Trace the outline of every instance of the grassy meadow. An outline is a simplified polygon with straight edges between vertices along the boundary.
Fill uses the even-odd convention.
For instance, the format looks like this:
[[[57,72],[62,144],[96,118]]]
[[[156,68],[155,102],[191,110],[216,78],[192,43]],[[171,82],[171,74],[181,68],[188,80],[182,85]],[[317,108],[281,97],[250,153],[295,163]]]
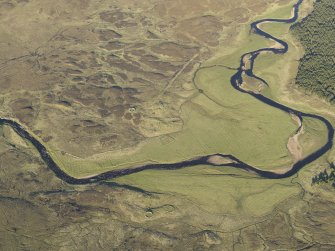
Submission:
[[[46,145],[51,155],[64,171],[75,177],[86,177],[110,170],[134,167],[146,163],[172,163],[198,156],[219,153],[231,154],[252,165],[262,169],[275,170],[292,164],[292,159],[286,145],[290,136],[294,133],[298,126],[289,115],[262,103],[248,95],[236,91],[230,84],[230,78],[235,72],[219,65],[238,66],[240,57],[243,53],[267,46],[272,46],[272,42],[249,32],[249,24],[245,24],[242,28],[235,48],[231,48],[228,53],[227,48],[223,48],[216,57],[203,64],[203,68],[199,69],[193,83],[205,92],[206,96],[200,93],[181,106],[181,113],[184,123],[182,131],[158,137],[151,138],[134,149],[127,149],[117,152],[108,152],[85,159],[78,158]],[[203,166],[197,166],[174,171],[152,170],[117,178],[113,182],[137,187],[150,191],[180,196],[212,213],[224,215],[241,215],[258,217],[268,214],[281,202],[291,197],[298,197],[301,191],[299,186],[290,179],[276,180],[266,180],[240,170],[228,167],[222,168]],[[300,51],[290,42],[290,51],[285,55],[264,54],[259,57],[255,64],[255,73],[268,81],[270,88],[266,88],[262,93],[281,102],[282,86],[294,77],[294,67],[289,71],[290,64],[299,56]],[[310,153],[323,143],[325,130],[316,120],[306,119],[304,123],[305,132],[299,139],[304,148],[304,154]],[[279,37],[288,37],[289,25],[283,24],[276,25],[264,24],[264,29]],[[265,16],[254,18],[273,17],[286,18],[290,16],[292,4],[277,9],[273,8]],[[11,133],[11,139],[15,139]]]
[[[291,164],[292,160],[286,145],[289,138],[297,128],[297,124],[286,114],[278,110],[263,104],[250,96],[240,93],[232,88],[230,84],[230,78],[235,72],[219,66],[211,67],[207,66],[231,63],[238,64],[240,55],[248,51],[271,45],[271,42],[259,36],[249,33],[249,24],[245,24],[239,38],[248,37],[248,39],[241,39],[235,52],[209,61],[198,71],[194,80],[196,85],[206,93],[207,97],[200,93],[182,106],[181,112],[184,123],[183,131],[149,139],[137,148],[117,152],[108,152],[96,155],[92,158],[86,159],[81,159],[54,149],[49,149],[52,155],[64,170],[75,177],[85,177],[109,170],[127,168],[147,163],[172,163],[198,156],[219,153],[231,154],[248,163],[263,169],[274,170]],[[275,99],[276,88],[277,76],[281,70],[280,66],[288,59],[292,59],[292,56],[278,56],[270,54],[261,56],[256,60],[255,72],[269,81],[271,89],[266,89],[265,93]],[[292,4],[274,9],[262,17],[271,17],[286,18],[290,16]],[[264,28],[270,32],[275,30],[276,36],[283,36],[288,32],[289,24],[277,24],[278,28],[270,24],[266,24]],[[286,58],[278,61],[278,57]]]

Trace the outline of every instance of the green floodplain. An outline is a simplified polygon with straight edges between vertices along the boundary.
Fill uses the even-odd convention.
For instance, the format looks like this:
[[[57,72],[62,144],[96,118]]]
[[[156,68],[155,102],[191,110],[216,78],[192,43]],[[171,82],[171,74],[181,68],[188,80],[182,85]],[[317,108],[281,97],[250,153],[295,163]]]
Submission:
[[[172,163],[200,156],[218,153],[231,154],[251,165],[264,170],[280,170],[292,165],[293,161],[292,156],[287,147],[288,140],[296,131],[298,124],[288,114],[266,105],[248,95],[236,91],[230,84],[230,78],[235,72],[223,66],[236,67],[242,54],[263,47],[272,46],[271,42],[259,36],[249,33],[249,23],[245,25],[239,35],[237,47],[229,53],[224,48],[212,59],[200,66],[193,79],[194,90],[201,89],[203,92],[195,92],[194,96],[181,106],[181,116],[183,120],[183,129],[178,132],[149,139],[134,150],[119,152],[109,152],[97,155],[92,158],[80,159],[47,146],[51,155],[63,170],[70,175],[78,178],[91,176],[103,172],[118,169],[129,168],[149,163]],[[224,208],[226,213],[230,213],[239,211],[260,216],[272,210],[275,205],[291,196],[299,194],[299,186],[293,182],[291,178],[276,181],[257,178],[250,174],[231,168],[215,168],[203,166],[198,166],[175,171],[147,171],[115,179],[113,182],[134,186],[150,191],[162,191],[184,195],[202,205],[206,208],[214,211]],[[286,71],[287,63],[299,55],[300,51],[289,40],[290,50],[286,55],[276,55],[270,54],[262,55],[255,61],[255,74],[267,80],[270,86],[262,90],[263,94],[275,100],[280,100],[280,89],[283,84],[282,71]],[[304,124],[304,134],[298,139],[304,147],[303,156],[307,155],[326,142],[326,129],[319,122],[312,119],[305,119]],[[290,24],[270,24],[264,24],[263,29],[279,37],[290,38],[289,30]],[[288,18],[291,13],[292,4],[267,12],[263,17]],[[287,72],[288,76],[295,73]],[[277,194],[273,198],[270,194]],[[210,194],[217,195],[211,198]],[[306,105],[305,109],[310,110]]]

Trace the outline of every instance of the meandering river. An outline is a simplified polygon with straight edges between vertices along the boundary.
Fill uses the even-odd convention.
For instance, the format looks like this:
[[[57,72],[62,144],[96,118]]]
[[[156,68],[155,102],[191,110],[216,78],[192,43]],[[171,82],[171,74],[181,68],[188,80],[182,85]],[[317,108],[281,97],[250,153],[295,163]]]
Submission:
[[[333,126],[328,120],[321,116],[302,112],[291,108],[272,100],[261,94],[252,91],[246,90],[241,87],[243,80],[243,73],[253,78],[260,79],[267,85],[266,81],[254,75],[253,70],[254,62],[259,55],[265,52],[271,52],[277,54],[285,54],[288,50],[288,44],[281,40],[272,36],[261,29],[260,25],[267,22],[280,23],[293,23],[297,20],[299,12],[299,8],[303,0],[299,0],[294,6],[294,15],[289,19],[261,19],[251,24],[251,29],[257,34],[280,44],[280,48],[264,48],[249,52],[241,56],[240,65],[236,72],[231,78],[231,84],[236,90],[251,96],[264,103],[289,114],[294,114],[303,122],[303,118],[312,118],[321,121],[327,128],[328,133],[327,142],[319,149],[293,164],[285,173],[278,173],[270,171],[265,171],[249,165],[243,162],[234,156],[229,154],[223,154],[219,153],[210,155],[202,156],[176,163],[162,164],[149,164],[125,169],[108,171],[88,178],[76,178],[69,175],[61,169],[48,152],[45,146],[16,121],[8,118],[0,118],[0,124],[5,124],[11,127],[22,137],[31,142],[38,151],[43,160],[50,169],[54,172],[57,177],[70,184],[86,184],[99,182],[147,170],[159,169],[168,170],[174,170],[199,165],[222,166],[229,166],[239,168],[247,171],[252,172],[261,177],[272,179],[277,179],[289,177],[297,173],[302,168],[308,164],[319,158],[332,148],[333,144],[334,130]],[[211,161],[215,158],[220,159],[230,160],[225,162],[224,160],[222,164]],[[248,68],[246,65],[246,57],[251,65]]]

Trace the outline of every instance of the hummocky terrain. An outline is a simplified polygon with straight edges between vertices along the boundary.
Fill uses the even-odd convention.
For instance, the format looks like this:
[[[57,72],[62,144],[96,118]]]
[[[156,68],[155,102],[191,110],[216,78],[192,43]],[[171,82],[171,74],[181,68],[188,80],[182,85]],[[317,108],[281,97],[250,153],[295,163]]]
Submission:
[[[312,184],[313,177],[329,167],[333,160],[332,135],[335,118],[333,106],[295,86],[303,86],[311,59],[316,65],[320,55],[309,48],[307,30],[316,36],[315,20],[325,7],[333,5],[328,1],[265,0],[181,1],[174,0],[122,1],[79,1],[6,0],[0,2],[0,117],[5,120],[0,129],[0,250],[333,250],[335,193],[329,184]],[[78,180],[93,181],[85,185],[68,184],[66,179],[54,172],[55,164],[60,171]],[[128,172],[145,165],[158,167],[136,173]],[[335,25],[322,19],[320,26],[331,31]],[[102,173],[114,172],[120,174],[108,178],[96,179]],[[35,149],[36,144],[31,139],[35,139],[43,148]],[[12,121],[22,129],[18,129],[5,121]],[[46,161],[45,153],[56,164]],[[297,21],[292,33],[289,28]],[[328,33],[320,28],[323,35]]]

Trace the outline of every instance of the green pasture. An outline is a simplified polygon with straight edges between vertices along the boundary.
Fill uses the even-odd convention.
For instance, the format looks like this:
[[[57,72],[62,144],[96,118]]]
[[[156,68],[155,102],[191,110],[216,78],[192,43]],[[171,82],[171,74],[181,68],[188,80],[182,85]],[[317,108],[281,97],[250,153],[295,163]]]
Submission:
[[[230,85],[230,77],[234,72],[221,67],[213,67],[200,70],[195,79],[196,84],[212,99],[200,94],[182,106],[182,115],[184,126],[182,131],[165,136],[149,139],[139,150],[129,154],[114,155],[110,153],[101,154],[96,160],[88,159],[77,159],[69,155],[54,151],[50,152],[63,169],[71,175],[78,177],[86,176],[114,169],[129,168],[145,163],[172,163],[199,156],[218,153],[232,154],[243,161],[264,169],[273,169],[291,164],[291,157],[286,146],[289,137],[293,134],[297,127],[289,115],[262,103],[250,96],[237,91]]]
[[[291,183],[291,179],[277,180],[270,180],[254,177],[252,174],[242,173],[238,170],[229,167],[219,168],[211,168],[204,166],[199,166],[180,170],[170,171],[147,171],[119,178],[114,180],[120,184],[125,184],[139,187],[148,191],[160,192],[174,196],[183,197],[198,206],[211,213],[226,215],[233,215],[262,216],[271,212],[276,205],[289,197],[298,195],[300,191],[299,186]]]
[[[101,154],[94,159],[79,159],[50,148],[51,154],[64,170],[73,176],[82,177],[114,169],[129,168],[147,163],[173,163],[198,156],[219,153],[232,154],[243,161],[263,169],[272,169],[284,167],[291,164],[291,157],[286,146],[289,137],[293,134],[297,127],[293,120],[286,114],[276,109],[266,105],[247,95],[234,90],[230,84],[230,77],[235,73],[220,66],[200,69],[195,79],[195,84],[204,91],[207,96],[200,94],[182,106],[181,116],[184,121],[183,131],[150,139],[137,150],[116,154],[112,152]],[[240,35],[241,42],[233,53],[214,60],[209,60],[205,65],[227,64],[237,66],[241,55],[248,51],[271,45],[271,42],[255,34],[249,34],[249,26],[246,25]],[[291,15],[291,4],[271,11],[262,17],[287,17]],[[273,57],[267,61],[267,65],[271,65],[277,60],[276,56],[268,55]],[[281,28],[280,32],[286,31],[288,26],[284,24],[285,28]]]

